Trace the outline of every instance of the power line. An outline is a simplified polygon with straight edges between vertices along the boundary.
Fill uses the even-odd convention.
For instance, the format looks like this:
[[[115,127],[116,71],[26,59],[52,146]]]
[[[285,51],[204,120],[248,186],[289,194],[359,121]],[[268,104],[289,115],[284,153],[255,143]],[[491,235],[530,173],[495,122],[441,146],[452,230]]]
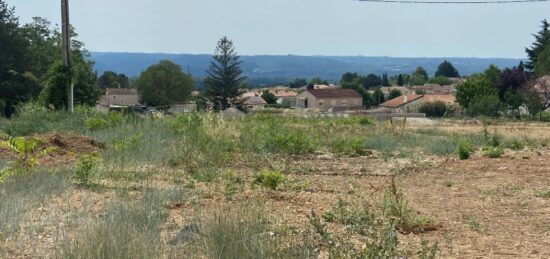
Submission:
[[[550,2],[550,0],[507,0],[485,1],[435,1],[413,0],[355,0],[363,2],[382,3],[387,3],[410,4],[504,4],[525,3],[548,2]]]

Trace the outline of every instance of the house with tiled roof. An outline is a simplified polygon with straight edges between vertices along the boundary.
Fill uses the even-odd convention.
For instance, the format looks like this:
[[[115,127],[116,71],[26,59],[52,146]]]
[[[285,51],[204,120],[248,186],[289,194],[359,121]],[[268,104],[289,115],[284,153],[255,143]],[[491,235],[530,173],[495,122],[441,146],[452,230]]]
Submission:
[[[415,112],[419,109],[422,104],[421,100],[422,100],[423,95],[408,94],[410,95],[402,95],[398,97],[391,99],[379,105],[384,110],[389,111],[395,113],[404,113]]]
[[[362,96],[354,90],[350,89],[345,89],[338,88],[334,89],[311,89],[301,92],[296,98],[296,105],[298,108],[309,109],[329,110],[333,111],[354,110],[360,110],[364,109]]]
[[[261,109],[265,107],[268,104],[262,97],[258,96],[251,96],[253,97],[249,97],[244,103],[244,104],[248,109],[255,110]]]

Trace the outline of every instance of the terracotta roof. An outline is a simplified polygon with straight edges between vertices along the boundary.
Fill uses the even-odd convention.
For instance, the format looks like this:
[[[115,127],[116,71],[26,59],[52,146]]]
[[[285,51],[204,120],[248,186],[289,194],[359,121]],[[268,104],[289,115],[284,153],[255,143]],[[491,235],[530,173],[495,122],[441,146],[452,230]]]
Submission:
[[[387,101],[379,105],[383,107],[396,108],[416,100],[421,98],[424,96],[420,95],[403,95]]]
[[[117,88],[107,88],[106,91],[106,95],[137,95],[137,90],[135,89]]]
[[[448,104],[454,104],[456,101],[456,97],[452,95],[424,95],[423,99],[425,103],[426,102],[430,102],[441,101]]]
[[[267,104],[267,102],[261,97],[257,96],[253,96],[249,98],[248,98],[245,104],[250,105],[258,105]]]
[[[308,92],[317,98],[340,98],[344,97],[363,98],[360,94],[355,91],[351,89],[317,89],[313,90],[307,90]]]

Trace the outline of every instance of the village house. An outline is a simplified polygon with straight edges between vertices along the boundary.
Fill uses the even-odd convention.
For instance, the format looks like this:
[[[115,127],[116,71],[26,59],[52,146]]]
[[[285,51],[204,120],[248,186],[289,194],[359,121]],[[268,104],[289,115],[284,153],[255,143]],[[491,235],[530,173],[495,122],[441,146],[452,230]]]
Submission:
[[[408,95],[402,95],[398,97],[392,99],[380,104],[380,108],[383,110],[394,113],[404,113],[417,112],[421,105],[422,105],[421,100],[423,96],[421,95],[410,94]]]
[[[310,89],[299,94],[296,98],[297,108],[326,110],[336,111],[355,110],[360,110],[364,109],[362,96],[354,90],[348,89]]]
[[[262,97],[258,96],[253,96],[251,97],[250,97],[243,103],[248,109],[255,110],[262,109],[268,104]]]
[[[445,103],[447,106],[456,108],[456,100],[455,96],[451,95],[416,95],[403,95],[387,101],[380,105],[381,110],[393,113],[415,113],[419,112],[421,106],[425,103],[435,102],[439,101]]]
[[[105,94],[100,98],[99,103],[95,106],[100,110],[107,111],[113,108],[120,108],[139,105],[139,99],[138,94],[136,89],[118,88],[107,88]]]

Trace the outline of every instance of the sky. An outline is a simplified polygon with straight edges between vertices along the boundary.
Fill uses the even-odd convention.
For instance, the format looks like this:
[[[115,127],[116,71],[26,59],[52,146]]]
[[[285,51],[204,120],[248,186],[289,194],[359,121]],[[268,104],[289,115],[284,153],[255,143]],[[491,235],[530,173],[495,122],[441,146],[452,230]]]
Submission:
[[[88,50],[106,52],[181,53],[202,54],[212,53],[219,38],[226,35],[234,41],[237,51],[242,55],[325,55],[415,57],[474,57],[497,58],[525,58],[524,48],[533,42],[532,33],[538,32],[542,19],[550,19],[550,2],[512,4],[466,5],[421,5],[359,2],[352,0],[130,0],[70,0],[71,22]],[[60,25],[60,0],[6,0],[9,6],[14,6],[21,22],[26,23],[36,16],[44,17]]]

